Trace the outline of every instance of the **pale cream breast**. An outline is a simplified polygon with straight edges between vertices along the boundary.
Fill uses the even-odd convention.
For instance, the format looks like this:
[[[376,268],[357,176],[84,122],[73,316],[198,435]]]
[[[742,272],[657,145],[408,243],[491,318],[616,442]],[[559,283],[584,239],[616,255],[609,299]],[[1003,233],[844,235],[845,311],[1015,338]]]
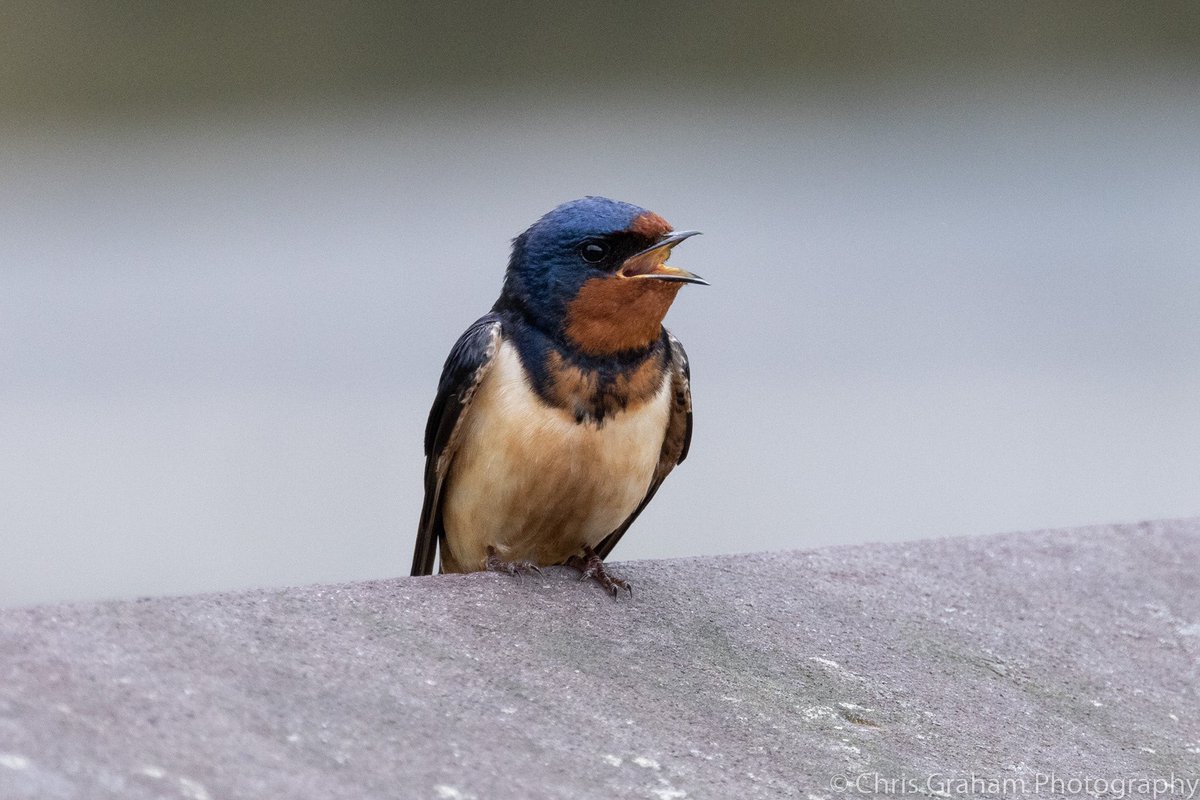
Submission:
[[[647,493],[661,450],[670,411],[669,381],[665,378],[654,398],[631,411],[620,411],[600,423],[577,423],[572,413],[543,403],[530,386],[513,345],[504,342],[495,356],[495,363],[479,387],[464,420],[450,472],[443,511],[447,550],[442,561],[449,572],[481,570],[488,545],[495,546],[505,560],[529,560],[542,565],[560,563],[586,545],[594,546],[627,519]]]

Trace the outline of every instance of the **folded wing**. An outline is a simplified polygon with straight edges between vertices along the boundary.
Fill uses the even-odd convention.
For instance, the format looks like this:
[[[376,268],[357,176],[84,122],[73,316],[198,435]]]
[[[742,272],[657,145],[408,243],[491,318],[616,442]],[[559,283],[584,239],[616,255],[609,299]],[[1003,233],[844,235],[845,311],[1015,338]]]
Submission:
[[[434,402],[430,412],[425,435],[426,464],[424,477],[425,493],[416,541],[411,574],[415,576],[432,574],[439,544],[445,537],[441,510],[449,468],[456,451],[461,424],[479,385],[491,367],[501,339],[501,321],[496,313],[489,313],[472,324],[456,343],[445,363]]]

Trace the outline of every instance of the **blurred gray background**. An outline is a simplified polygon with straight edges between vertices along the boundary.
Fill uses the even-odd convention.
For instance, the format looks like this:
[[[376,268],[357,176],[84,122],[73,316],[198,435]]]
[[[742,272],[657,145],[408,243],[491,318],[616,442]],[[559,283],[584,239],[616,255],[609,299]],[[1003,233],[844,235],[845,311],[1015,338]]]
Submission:
[[[697,421],[693,452],[613,556],[622,559],[788,548],[1200,514],[1200,5],[1192,3],[939,3],[626,4],[320,3],[95,4],[4,4],[0,52],[0,605],[390,576],[406,572],[421,498],[422,427],[442,361],[456,336],[496,298],[510,239],[554,204],[589,193],[629,200],[706,234],[680,248],[674,260],[711,280],[712,288],[685,288],[667,320],[692,354]]]

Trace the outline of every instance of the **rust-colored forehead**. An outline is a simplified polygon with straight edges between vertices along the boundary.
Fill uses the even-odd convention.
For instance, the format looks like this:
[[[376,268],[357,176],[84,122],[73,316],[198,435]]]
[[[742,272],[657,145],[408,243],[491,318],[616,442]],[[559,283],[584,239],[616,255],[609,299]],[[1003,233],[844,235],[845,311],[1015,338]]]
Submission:
[[[672,227],[666,220],[654,212],[647,211],[638,215],[633,221],[628,230],[651,239],[655,239],[671,231]]]

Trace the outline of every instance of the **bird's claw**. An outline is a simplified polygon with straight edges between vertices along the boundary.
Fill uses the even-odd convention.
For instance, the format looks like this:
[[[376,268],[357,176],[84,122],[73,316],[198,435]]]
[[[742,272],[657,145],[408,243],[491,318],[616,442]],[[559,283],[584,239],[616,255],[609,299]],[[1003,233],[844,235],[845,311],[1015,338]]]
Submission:
[[[580,582],[595,580],[607,592],[615,598],[622,589],[628,592],[629,598],[633,596],[632,586],[625,579],[609,574],[600,556],[592,548],[584,546],[584,556],[573,556],[566,561],[566,565],[581,572]]]
[[[486,558],[484,564],[486,571],[521,576],[533,574],[542,575],[543,573],[539,566],[529,561],[506,561],[501,559],[495,547],[488,545]]]

